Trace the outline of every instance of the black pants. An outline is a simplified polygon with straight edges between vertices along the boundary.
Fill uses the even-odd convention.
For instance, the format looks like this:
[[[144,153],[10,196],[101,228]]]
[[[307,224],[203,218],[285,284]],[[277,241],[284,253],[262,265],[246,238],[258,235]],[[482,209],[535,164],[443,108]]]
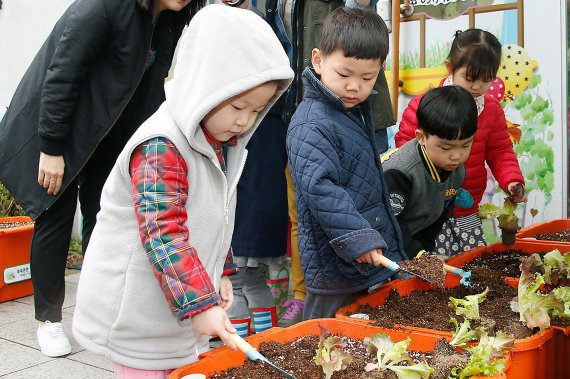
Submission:
[[[71,237],[78,196],[83,217],[82,242],[83,253],[85,252],[96,221],[96,216],[100,208],[100,199],[102,188],[112,168],[121,149],[124,144],[118,143],[112,133],[102,141],[80,173],[69,185],[54,204],[47,209],[35,220],[30,259],[32,281],[34,289],[35,318],[40,321],[58,322],[62,320],[62,307],[65,296],[65,282],[64,278],[67,258]]]

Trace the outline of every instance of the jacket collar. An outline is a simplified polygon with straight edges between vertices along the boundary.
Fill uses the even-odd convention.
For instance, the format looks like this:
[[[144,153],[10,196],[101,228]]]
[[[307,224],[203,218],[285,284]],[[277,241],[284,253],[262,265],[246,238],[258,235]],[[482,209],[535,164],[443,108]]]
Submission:
[[[353,109],[348,109],[339,96],[338,96],[321,82],[313,67],[306,67],[302,73],[302,77],[304,88],[304,97],[309,98],[322,99],[330,103],[337,108],[344,111]],[[373,90],[370,95],[376,95],[377,91]],[[363,104],[362,102],[357,107]]]

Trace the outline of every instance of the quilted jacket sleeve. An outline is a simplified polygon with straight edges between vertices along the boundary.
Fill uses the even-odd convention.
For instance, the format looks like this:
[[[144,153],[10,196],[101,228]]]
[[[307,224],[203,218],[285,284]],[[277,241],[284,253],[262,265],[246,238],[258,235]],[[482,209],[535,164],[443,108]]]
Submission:
[[[415,139],[415,131],[418,127],[418,123],[416,114],[421,97],[421,95],[411,100],[408,105],[402,116],[402,120],[400,121],[399,128],[395,135],[395,143],[396,147],[400,147],[410,140]]]
[[[314,124],[304,124],[290,129],[287,140],[291,171],[297,193],[297,198],[306,203],[311,215],[317,222],[329,239],[331,245],[340,258],[350,263],[363,254],[375,248],[386,249],[387,245],[381,236],[357,210],[352,199],[345,189],[339,185],[341,172],[341,161],[335,145],[334,137],[324,127]]]
[[[497,180],[502,190],[508,193],[507,187],[510,182],[518,182],[524,184],[524,179],[508,133],[504,111],[497,100],[485,98],[486,103],[485,107],[493,110],[489,114],[491,118],[484,121],[492,124],[492,131],[485,148],[485,158],[494,176]]]

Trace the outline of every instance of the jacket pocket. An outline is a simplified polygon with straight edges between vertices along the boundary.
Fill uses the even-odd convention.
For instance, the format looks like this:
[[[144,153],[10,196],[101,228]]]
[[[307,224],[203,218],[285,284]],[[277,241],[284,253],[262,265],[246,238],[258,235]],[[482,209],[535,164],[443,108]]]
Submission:
[[[389,221],[387,216],[381,204],[376,204],[366,208],[360,212],[362,216],[370,225],[374,229],[381,232],[385,230],[387,225]]]

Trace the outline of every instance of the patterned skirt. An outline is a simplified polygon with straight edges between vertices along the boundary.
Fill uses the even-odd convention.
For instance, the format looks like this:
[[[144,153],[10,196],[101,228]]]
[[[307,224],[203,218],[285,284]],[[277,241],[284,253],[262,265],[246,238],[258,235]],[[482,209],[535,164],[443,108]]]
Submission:
[[[450,257],[479,246],[486,246],[487,244],[484,238],[481,219],[480,220],[476,213],[463,217],[455,218],[451,218],[444,223],[440,232],[436,239],[436,244],[432,252],[433,254]]]

